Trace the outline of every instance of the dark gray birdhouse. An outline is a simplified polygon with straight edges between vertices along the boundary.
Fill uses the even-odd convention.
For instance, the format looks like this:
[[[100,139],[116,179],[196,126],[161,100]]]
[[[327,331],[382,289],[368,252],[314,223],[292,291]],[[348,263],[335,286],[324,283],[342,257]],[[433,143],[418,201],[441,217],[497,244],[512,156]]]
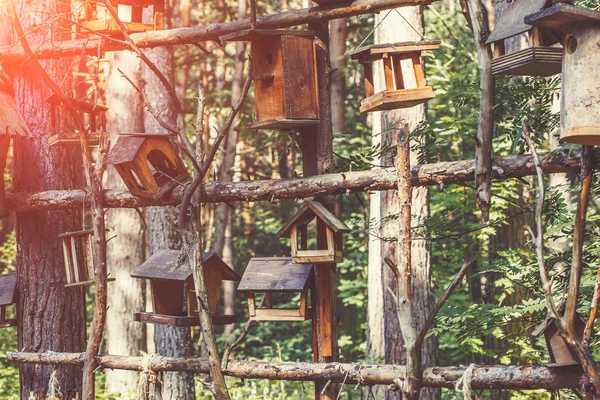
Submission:
[[[8,319],[6,315],[7,307],[16,304],[17,286],[17,278],[16,273],[6,274],[0,275],[0,328],[15,326],[17,325],[17,319],[15,318]]]
[[[560,334],[556,326],[556,322],[549,315],[532,333],[533,336],[539,336],[543,333],[546,343],[546,344],[552,363],[560,366],[563,365],[579,364],[575,354],[569,347],[564,339]],[[575,321],[575,331],[579,338],[583,340],[583,336],[586,325],[585,321],[577,313],[577,317]],[[559,309],[564,310],[564,305]]]

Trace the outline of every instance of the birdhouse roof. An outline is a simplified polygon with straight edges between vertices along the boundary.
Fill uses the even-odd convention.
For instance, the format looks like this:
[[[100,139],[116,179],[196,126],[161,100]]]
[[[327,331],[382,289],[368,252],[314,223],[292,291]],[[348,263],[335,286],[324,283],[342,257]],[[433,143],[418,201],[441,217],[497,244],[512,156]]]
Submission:
[[[15,303],[15,296],[16,292],[17,278],[16,273],[12,273],[8,274],[4,274],[0,275],[0,306],[6,306]]]
[[[558,3],[548,8],[525,17],[525,23],[534,26],[555,29],[560,29],[564,28],[568,25],[577,22],[582,22],[591,21],[600,22],[600,11],[583,8],[570,4]]]
[[[302,206],[286,224],[282,227],[278,233],[280,237],[290,236],[290,232],[293,225],[303,225],[307,224],[316,217],[320,219],[331,229],[335,232],[346,232],[350,231],[346,224],[338,218],[323,205],[321,203],[314,201],[308,201]]]
[[[138,270],[131,274],[132,277],[137,278],[153,279],[175,281],[185,281],[192,275],[192,271],[186,259],[181,265],[178,261],[182,250],[161,249],[154,254],[140,266]],[[238,281],[242,278],[215,254],[210,252],[204,252],[202,255],[203,264],[205,268],[218,269],[222,272],[222,280]]]
[[[489,36],[486,44],[506,39],[520,34],[529,31],[532,27],[524,22],[524,17],[540,11],[546,7],[552,0],[515,0],[507,5],[505,9],[497,20],[495,27]]]
[[[146,140],[150,138],[161,139],[167,138],[171,135],[159,134],[154,134],[138,133],[126,134],[120,133],[117,142],[113,145],[107,160],[107,164],[119,164],[133,161]]]
[[[90,102],[85,101],[66,96],[62,98],[53,93],[48,98],[47,96],[46,101],[50,103],[58,106],[63,105],[64,99],[68,99],[73,107],[80,111],[92,114],[96,114],[100,112],[105,112],[109,109],[104,106]]]
[[[268,36],[283,36],[288,35],[295,36],[314,37],[316,32],[309,30],[301,30],[279,29],[245,29],[240,31],[230,33],[219,37],[219,40],[223,42],[234,41],[259,41]]]
[[[549,313],[548,313],[544,321],[537,326],[532,332],[532,336],[539,336],[544,333],[547,329],[555,324],[555,321]],[[564,311],[566,306],[566,302],[561,302],[557,307],[557,312],[561,315]],[[577,321],[584,324],[585,327],[585,322],[581,316],[577,312]]]
[[[4,135],[7,134],[12,137],[18,136],[27,137],[32,137],[32,134],[28,127],[13,98],[13,92],[11,83],[0,74],[0,135]]]
[[[392,54],[397,54],[438,49],[441,42],[438,40],[433,40],[431,41],[415,41],[379,44],[375,44],[361,48],[349,53],[352,59],[360,59],[365,58],[379,54],[381,55],[385,53]]]
[[[314,264],[302,264],[294,263],[291,258],[252,258],[245,270],[240,283],[237,291],[265,292],[301,292],[306,288],[312,278],[312,272]]]

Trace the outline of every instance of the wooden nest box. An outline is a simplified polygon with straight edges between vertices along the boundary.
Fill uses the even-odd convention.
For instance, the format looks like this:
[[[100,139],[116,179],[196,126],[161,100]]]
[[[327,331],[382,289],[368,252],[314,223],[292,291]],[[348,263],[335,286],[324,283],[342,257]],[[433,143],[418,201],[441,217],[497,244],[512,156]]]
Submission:
[[[561,104],[561,141],[584,145],[600,145],[600,122],[598,117],[600,113],[600,69],[597,65],[600,61],[600,54],[598,46],[598,37],[600,37],[600,12],[567,4],[558,4],[525,18],[526,22],[540,29],[552,30],[564,36],[564,57],[562,65]]]
[[[497,75],[530,76],[551,76],[561,72],[563,52],[562,47],[550,47],[559,42],[559,36],[551,30],[539,27],[533,27],[523,22],[526,15],[542,11],[552,0],[515,0],[508,4],[498,19],[496,26],[488,38],[486,44],[493,43],[492,74]],[[527,33],[528,47],[518,51],[506,54],[505,49],[505,40],[519,35]]]
[[[308,307],[308,291],[313,289],[313,264],[302,264],[294,263],[291,258],[252,258],[243,274],[238,291],[247,292],[249,315],[250,321],[303,321],[312,319],[312,309]],[[284,294],[286,293],[300,293],[300,302],[298,308],[274,308],[273,303],[273,294]],[[264,293],[262,305],[256,305],[256,293]]]
[[[549,315],[532,333],[533,336],[539,336],[543,334],[545,339],[547,348],[550,356],[551,362],[559,366],[578,364],[576,355],[568,346],[566,342],[559,332],[555,322]],[[583,336],[586,325],[585,322],[578,313],[575,322],[575,331],[579,339],[583,340]],[[559,307],[559,312],[563,312],[564,308],[564,304]]]
[[[292,258],[295,263],[331,263],[343,261],[343,233],[350,230],[343,221],[339,219],[324,206],[320,203],[315,201],[307,201],[300,209],[278,232],[279,237],[291,237],[291,252]],[[308,224],[316,219],[317,229],[322,224],[326,231],[327,245],[325,249],[308,249]]]
[[[108,156],[107,163],[114,165],[131,193],[139,197],[153,199],[159,199],[170,193],[175,187],[184,183],[190,178],[189,174],[171,141],[168,135],[148,134],[121,134]]]
[[[68,287],[87,286],[95,284],[94,275],[94,259],[93,230],[83,230],[81,231],[67,232],[58,235],[62,245],[67,283],[63,286]],[[114,278],[108,278],[109,281],[114,281]]]
[[[106,132],[106,115],[107,107],[68,97],[69,102],[76,110],[84,126],[89,127],[88,138],[88,145],[93,146],[97,146],[101,135]],[[66,110],[64,106],[64,100],[52,93],[46,100],[51,106],[51,131],[52,135],[48,140],[49,146],[60,145],[80,145],[80,139],[78,131],[72,130],[67,131],[61,128],[61,121],[72,118]]]
[[[127,32],[131,33],[158,30],[164,29],[164,1],[160,0],[112,0],[110,2],[117,12],[119,20],[123,23]],[[107,35],[121,36],[122,32],[119,28],[118,24],[109,11],[102,2],[91,0],[84,0],[84,6],[85,14],[79,24],[79,31],[84,34],[92,32],[96,32]]]
[[[409,108],[425,102],[435,97],[435,93],[431,87],[426,85],[421,58],[425,51],[438,49],[440,41],[422,41],[420,42],[407,42],[388,44],[375,44],[350,53],[352,59],[356,59],[364,68],[366,97],[361,103],[360,112],[369,112],[396,109]],[[375,94],[374,81],[374,63],[382,64],[385,80],[385,89]]]
[[[135,313],[134,318],[138,322],[176,326],[196,326],[200,325],[198,314],[197,302],[192,273],[191,269],[187,260],[180,261],[181,250],[161,249],[144,262],[131,276],[135,278],[150,279],[152,294],[153,312]],[[202,256],[204,271],[204,279],[208,294],[210,311],[214,325],[225,325],[235,323],[236,315],[223,315],[219,311],[222,281],[240,281],[240,276],[217,256],[213,253],[204,252]]]
[[[251,41],[252,70],[251,75],[254,82],[254,94],[256,122],[247,127],[254,129],[291,129],[318,124],[319,122],[314,32],[306,31],[249,29],[220,37],[220,41]]]
[[[16,304],[17,286],[17,278],[16,273],[6,274],[0,275],[0,328],[15,326],[17,325],[17,319],[15,318],[7,319],[6,312],[6,308],[12,305]]]

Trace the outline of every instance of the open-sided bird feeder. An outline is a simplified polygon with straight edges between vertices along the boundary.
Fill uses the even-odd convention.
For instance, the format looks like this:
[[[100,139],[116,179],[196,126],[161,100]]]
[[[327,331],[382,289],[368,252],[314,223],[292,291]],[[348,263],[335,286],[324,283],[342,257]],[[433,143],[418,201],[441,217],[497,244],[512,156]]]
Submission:
[[[87,286],[95,284],[94,275],[94,259],[93,230],[84,230],[80,231],[68,232],[57,235],[62,244],[67,283],[63,286],[68,287]],[[108,281],[114,281],[114,278],[108,278]]]
[[[552,363],[558,366],[578,364],[577,358],[574,352],[570,349],[565,340],[559,333],[555,320],[548,316],[532,333],[533,336],[539,336],[543,334],[550,357]],[[586,323],[578,313],[575,320],[575,331],[579,339],[583,340]],[[563,306],[559,307],[560,311],[564,310],[564,303]]]
[[[278,232],[278,237],[290,237],[291,241],[291,252],[292,258],[295,263],[322,263],[339,262],[343,261],[343,233],[350,230],[343,221],[338,218],[321,203],[314,201],[308,201],[294,215]],[[309,224],[316,219],[317,228],[322,223],[326,229],[327,249],[308,249],[308,242]]]
[[[69,103],[76,109],[78,114],[82,121],[84,126],[88,127],[88,145],[93,146],[97,146],[101,135],[106,132],[106,115],[107,107],[92,103],[72,98],[68,98]],[[65,99],[62,99],[53,93],[46,100],[51,105],[51,131],[52,135],[48,140],[49,146],[59,145],[80,144],[80,139],[78,131],[72,130],[66,130],[61,127],[61,120],[67,118],[71,118],[64,106]]]
[[[131,193],[136,196],[144,198],[159,199],[171,192],[175,187],[184,183],[190,178],[189,174],[168,135],[150,134],[121,134],[112,148],[107,160],[108,164],[114,165]]]
[[[117,12],[119,20],[123,23],[127,32],[131,33],[158,30],[164,29],[164,1],[160,0],[111,0],[111,3]],[[84,34],[96,32],[107,35],[120,36],[122,33],[116,21],[102,2],[91,0],[87,0],[84,4],[85,14],[84,19],[79,22],[80,32]]]
[[[360,112],[369,112],[396,109],[409,108],[425,102],[435,97],[432,87],[426,85],[421,58],[425,51],[438,49],[440,41],[422,41],[420,42],[406,42],[387,44],[374,44],[350,53],[352,59],[356,59],[364,68],[366,98],[361,101]],[[374,80],[374,66],[377,62],[383,67],[385,82],[385,87],[382,91],[375,93]]]
[[[143,312],[134,314],[134,319],[139,322],[175,326],[196,326],[200,324],[198,314],[196,294],[193,280],[192,271],[187,260],[181,258],[181,250],[161,249],[144,262],[137,271],[130,275],[133,277],[150,280],[152,294],[153,312]],[[204,272],[204,279],[207,290],[212,321],[216,325],[224,325],[234,323],[236,319],[235,315],[224,315],[219,309],[222,281],[240,281],[240,276],[217,256],[213,253],[204,252],[202,257]]]
[[[291,129],[319,123],[318,102],[314,32],[310,31],[282,30],[247,29],[220,37],[220,41],[251,41],[252,68],[251,75],[254,82],[254,94],[256,121],[247,128],[276,129]]]
[[[6,308],[16,304],[17,284],[17,278],[16,273],[6,274],[0,275],[0,328],[16,326],[17,322],[17,318],[7,318]]]
[[[291,258],[252,258],[249,263],[242,277],[238,291],[247,292],[249,315],[250,321],[303,321],[312,319],[313,314],[312,309],[308,307],[309,297],[309,290],[313,290],[313,264],[304,264],[294,263]],[[299,307],[295,308],[278,308],[273,305],[273,295],[289,294],[292,293],[300,293]],[[258,305],[256,297],[261,292],[264,296],[262,305]]]
[[[550,29],[528,25],[523,21],[526,16],[545,9],[552,0],[515,0],[509,3],[498,19],[496,26],[488,38],[487,44],[493,43],[492,74],[497,75],[530,76],[551,76],[561,72],[563,50],[561,46],[553,46],[560,41],[559,33]],[[527,34],[528,47],[511,53],[505,53],[505,40],[522,34]]]

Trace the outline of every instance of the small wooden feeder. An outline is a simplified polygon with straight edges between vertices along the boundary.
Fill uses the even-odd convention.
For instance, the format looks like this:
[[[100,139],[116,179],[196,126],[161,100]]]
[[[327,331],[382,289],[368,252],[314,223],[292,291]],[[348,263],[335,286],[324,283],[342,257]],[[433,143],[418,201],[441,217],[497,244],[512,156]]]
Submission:
[[[6,314],[6,308],[16,303],[17,285],[17,277],[15,273],[0,275],[0,328],[15,326],[17,325],[17,318],[7,319]]]
[[[187,261],[179,262],[181,251],[175,250],[161,249],[144,262],[131,276],[135,278],[149,279],[151,284],[153,308],[153,312],[135,313],[134,318],[138,322],[176,326],[196,326],[200,324],[197,312],[197,301],[191,269]],[[207,289],[212,320],[214,325],[225,325],[235,323],[236,315],[224,315],[219,313],[219,304],[221,293],[222,281],[240,281],[240,276],[218,257],[213,253],[204,252],[202,256],[204,268],[204,278]]]
[[[552,363],[559,366],[566,365],[578,364],[578,362],[575,353],[571,351],[563,337],[559,333],[558,329],[554,320],[549,315],[532,333],[533,336],[539,336],[543,333],[545,338],[546,344]],[[577,317],[575,321],[575,331],[578,337],[582,340],[586,325],[585,321],[577,313]],[[563,307],[559,307],[559,312],[565,309],[563,304]]]
[[[299,211],[282,227],[278,233],[278,237],[290,237],[292,258],[295,263],[326,263],[339,262],[343,261],[343,233],[350,230],[343,221],[340,220],[323,205],[320,202],[310,201],[303,205]],[[308,224],[316,218],[318,224],[324,224],[326,229],[327,245],[327,249],[310,250],[307,245],[308,239]]]
[[[102,133],[106,132],[106,112],[108,108],[100,105],[72,98],[68,98],[70,103],[77,111],[82,119],[84,126],[89,126],[88,145],[95,146],[99,145],[99,139]],[[60,123],[63,116],[62,113],[66,113],[63,100],[53,93],[45,100],[51,104],[51,129],[52,135],[48,140],[49,146],[60,145],[80,144],[80,138],[78,131],[66,131],[61,128]]]
[[[435,97],[432,87],[426,85],[421,58],[425,51],[438,49],[440,41],[422,41],[420,42],[407,42],[388,44],[380,44],[372,45],[350,53],[352,59],[356,59],[359,63],[364,65],[366,97],[361,103],[360,112],[368,112],[396,109],[409,108],[425,102]],[[382,63],[385,79],[385,89],[375,94],[373,68],[375,63]]]
[[[160,30],[164,29],[164,1],[154,0],[111,0],[111,3],[117,12],[119,20],[123,23],[128,33],[142,32],[147,31]],[[84,2],[85,15],[84,20],[79,22],[80,26],[80,32],[84,34],[89,31],[96,32],[107,35],[113,35],[120,36],[122,33],[117,23],[103,3],[97,1],[89,0]]]
[[[308,291],[313,289],[313,264],[302,264],[294,263],[291,258],[252,258],[249,263],[242,277],[238,290],[246,292],[248,297],[249,316],[251,321],[303,321],[312,319],[312,308],[308,308]],[[273,293],[300,293],[300,303],[298,308],[273,308]],[[264,293],[264,298],[261,307],[256,306],[256,293]]]
[[[562,47],[550,47],[559,42],[559,36],[551,30],[538,27],[532,27],[524,22],[524,17],[544,9],[552,0],[515,0],[509,3],[497,21],[495,29],[491,33],[486,43],[493,43],[492,74],[497,75],[530,76],[551,76],[561,72],[563,51]],[[509,54],[505,54],[505,39],[511,38],[524,33],[528,34],[529,47]]]
[[[597,41],[600,34],[600,12],[566,4],[557,4],[540,12],[526,17],[524,21],[541,29],[546,29],[564,33],[564,58],[562,66],[561,104],[561,141],[571,143],[586,145],[600,145],[600,122],[598,118],[600,111],[600,99],[598,95],[600,88],[600,69],[598,65],[600,58]]]
[[[83,231],[68,232],[57,235],[61,239],[66,273],[67,283],[63,286],[67,287],[86,286],[93,285],[95,282],[94,278],[93,261],[94,250],[93,249],[93,230],[81,230]],[[114,281],[114,278],[108,278],[108,281]]]
[[[177,152],[170,140],[168,135],[148,134],[121,134],[112,149],[107,160],[107,164],[113,164],[128,188],[133,195],[144,198],[159,199],[166,195],[177,186],[181,185],[190,178],[189,174]]]
[[[247,128],[276,129],[291,129],[319,123],[314,31],[272,30],[249,29],[220,37],[220,41],[252,41],[251,52],[253,64],[251,73],[254,85],[255,110],[257,122],[250,124]]]

